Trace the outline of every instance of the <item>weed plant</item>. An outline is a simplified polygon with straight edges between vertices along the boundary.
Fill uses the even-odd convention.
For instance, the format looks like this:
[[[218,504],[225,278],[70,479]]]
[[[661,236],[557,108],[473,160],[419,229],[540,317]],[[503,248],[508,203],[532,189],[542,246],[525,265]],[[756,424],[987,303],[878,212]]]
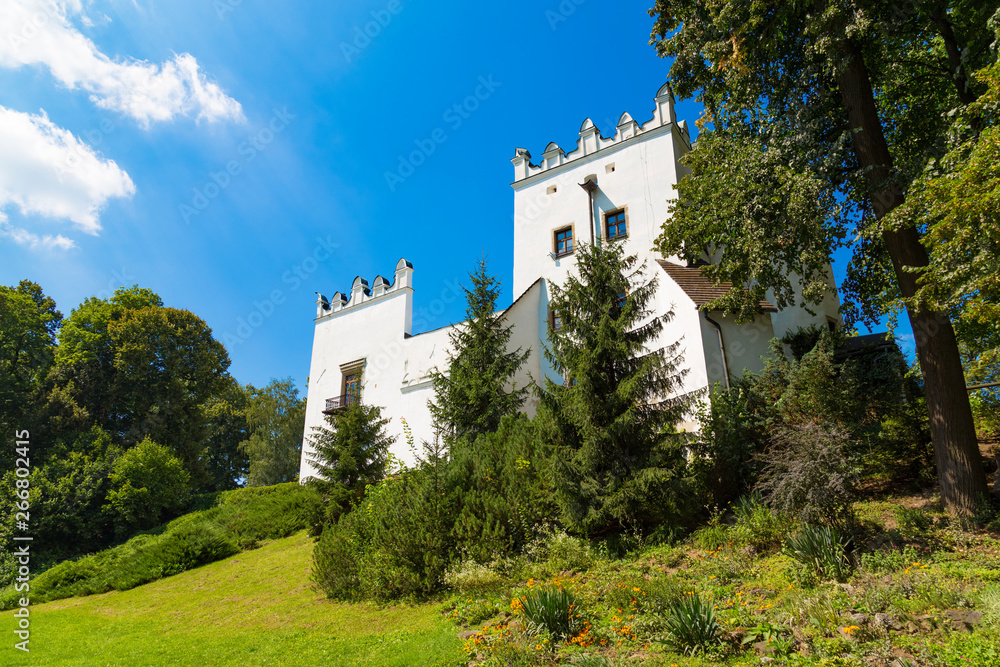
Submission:
[[[553,639],[564,640],[578,633],[584,625],[579,612],[575,595],[565,588],[554,586],[544,586],[529,590],[520,600],[520,607],[526,620],[529,631],[536,635],[546,631]]]
[[[707,650],[719,644],[720,627],[717,621],[712,605],[693,592],[689,592],[685,599],[675,605],[665,619],[669,634],[668,643],[686,655],[694,655]]]
[[[795,534],[789,537],[786,543],[786,549],[789,554],[820,577],[840,581],[844,581],[850,575],[852,568],[846,553],[848,542],[837,529],[826,526],[806,524]]]

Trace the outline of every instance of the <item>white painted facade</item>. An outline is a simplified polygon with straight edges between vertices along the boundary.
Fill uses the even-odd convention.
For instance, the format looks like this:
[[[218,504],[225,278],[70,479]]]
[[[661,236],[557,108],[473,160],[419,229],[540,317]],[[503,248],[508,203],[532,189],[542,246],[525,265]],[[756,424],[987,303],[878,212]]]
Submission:
[[[567,154],[553,143],[545,148],[540,165],[533,164],[528,150],[517,148],[514,159],[514,246],[513,293],[519,295],[504,316],[514,326],[511,347],[530,350],[529,359],[516,381],[519,386],[555,374],[540,354],[549,321],[548,284],[561,284],[574,263],[574,254],[556,255],[556,233],[569,228],[576,244],[607,240],[606,215],[624,211],[627,237],[615,241],[646,262],[645,274],[656,277],[659,286],[653,309],[657,315],[674,312],[656,347],[680,341],[687,374],[682,392],[695,392],[727,379],[740,376],[745,369],[759,370],[770,340],[800,326],[840,324],[839,301],[835,289],[813,314],[798,306],[780,311],[765,305],[753,323],[739,326],[732,317],[698,310],[699,293],[688,282],[674,280],[656,260],[664,260],[652,248],[662,223],[669,218],[669,202],[677,196],[674,186],[686,171],[678,159],[691,148],[686,122],[676,122],[670,90],[665,84],[656,94],[652,119],[641,124],[623,113],[614,136],[605,139],[589,119],[581,126],[576,147]],[[383,415],[391,419],[389,431],[398,438],[393,453],[411,463],[401,421],[405,419],[418,443],[435,437],[427,404],[435,395],[428,374],[447,363],[450,327],[413,335],[413,265],[400,259],[392,282],[377,276],[371,285],[356,277],[350,294],[336,293],[329,301],[319,294],[307,400],[305,434],[300,479],[315,475],[308,458],[310,434],[323,422],[328,400],[343,396],[345,377],[360,369],[363,379],[363,402],[383,407]],[[530,403],[524,409],[532,415],[538,405]],[[677,258],[665,258],[674,265],[682,264]]]

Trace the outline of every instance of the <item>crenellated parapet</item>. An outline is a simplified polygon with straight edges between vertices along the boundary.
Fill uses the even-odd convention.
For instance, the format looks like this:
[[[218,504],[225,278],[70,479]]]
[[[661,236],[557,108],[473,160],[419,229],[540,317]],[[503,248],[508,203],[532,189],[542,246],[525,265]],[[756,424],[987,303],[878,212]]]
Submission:
[[[686,122],[682,121],[678,124],[674,110],[674,99],[668,84],[664,84],[659,90],[654,98],[655,106],[652,118],[643,124],[636,122],[628,112],[623,113],[618,122],[615,134],[611,137],[603,137],[599,130],[589,118],[584,121],[579,131],[579,136],[575,149],[567,153],[554,142],[548,144],[542,154],[541,163],[536,165],[531,160],[532,156],[526,148],[515,148],[515,157],[511,160],[514,166],[515,182],[543,173],[578,159],[586,157],[630,141],[641,135],[666,126],[674,126],[686,140],[690,140]]]
[[[385,278],[380,275],[376,276],[371,284],[365,279],[360,276],[355,278],[350,291],[346,293],[337,292],[329,299],[317,291],[316,314],[317,319],[325,317],[372,302],[405,289],[412,290],[413,284],[413,265],[407,259],[400,259],[396,266],[394,273],[394,279],[391,283]]]

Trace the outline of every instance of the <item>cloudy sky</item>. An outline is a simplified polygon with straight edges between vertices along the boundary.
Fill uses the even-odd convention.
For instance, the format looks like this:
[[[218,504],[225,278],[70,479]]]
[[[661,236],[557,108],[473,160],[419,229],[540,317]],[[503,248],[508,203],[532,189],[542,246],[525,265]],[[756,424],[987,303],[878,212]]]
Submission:
[[[423,309],[425,329],[461,319],[461,302],[438,308],[485,250],[493,271],[509,284],[512,264],[512,156],[517,145],[539,156],[548,141],[573,146],[580,123],[588,115],[608,135],[624,110],[645,122],[669,67],[649,45],[649,0],[528,0],[493,4],[396,0],[313,2],[302,0],[3,0],[0,4],[0,283],[11,285],[26,277],[41,284],[66,314],[87,296],[108,296],[119,285],[139,284],[160,293],[167,305],[189,309],[207,321],[229,350],[236,379],[261,385],[273,377],[294,377],[301,387],[308,371],[316,292],[348,291],[354,276],[391,275],[397,259],[404,256],[415,265],[416,309]],[[677,114],[691,123],[699,115],[696,104],[680,102]]]

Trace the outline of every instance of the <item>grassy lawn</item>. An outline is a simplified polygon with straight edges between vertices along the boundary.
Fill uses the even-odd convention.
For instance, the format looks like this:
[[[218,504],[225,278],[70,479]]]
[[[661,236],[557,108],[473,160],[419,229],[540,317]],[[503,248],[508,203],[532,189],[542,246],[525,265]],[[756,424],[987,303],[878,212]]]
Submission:
[[[206,566],[124,592],[67,599],[31,607],[31,654],[14,650],[12,632],[3,632],[10,639],[0,651],[0,664],[24,665],[250,665],[273,664],[300,665],[460,665],[463,655],[455,626],[442,619],[436,605],[378,607],[332,603],[309,587],[311,540],[301,533]],[[8,631],[13,629],[12,612],[4,612]]]

